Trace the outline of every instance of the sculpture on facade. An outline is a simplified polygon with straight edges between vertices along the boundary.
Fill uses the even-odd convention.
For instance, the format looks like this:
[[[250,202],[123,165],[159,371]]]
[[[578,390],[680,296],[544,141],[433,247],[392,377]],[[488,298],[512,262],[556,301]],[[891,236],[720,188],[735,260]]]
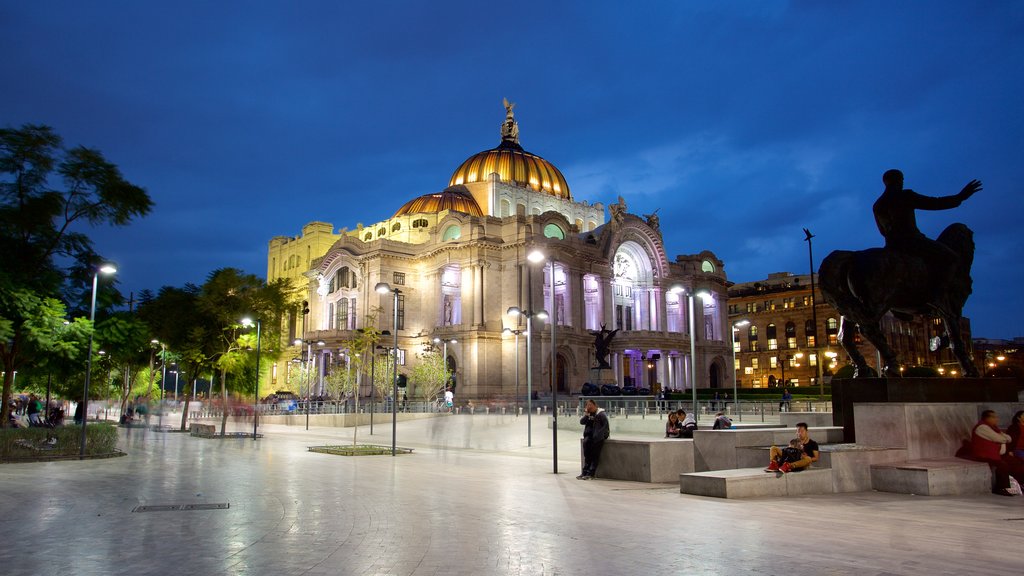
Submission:
[[[518,125],[514,117],[513,109],[515,104],[508,101],[507,98],[503,98],[503,104],[506,111],[506,118],[501,127],[501,136],[503,141],[509,141],[518,144],[518,138],[519,130]]]
[[[915,210],[942,210],[956,207],[982,189],[979,180],[972,180],[956,195],[931,198],[903,188],[903,173],[892,169],[883,175],[885,190],[872,207],[876,223],[885,240],[885,247],[856,251],[837,250],[826,256],[819,269],[819,284],[823,298],[843,315],[838,338],[856,366],[855,377],[869,376],[867,362],[855,345],[855,330],[859,327],[860,332],[880,353],[884,363],[883,372],[889,376],[899,376],[899,360],[885,339],[880,324],[881,318],[890,311],[897,317],[909,319],[914,314],[936,315],[942,318],[950,344],[965,376],[978,376],[977,371],[963,341],[960,326],[963,307],[972,290],[970,271],[974,254],[973,232],[963,223],[950,224],[935,241],[922,234],[916,225]]]
[[[650,227],[657,232],[660,233],[660,220],[657,213],[660,208],[654,211],[653,213],[645,215],[646,221],[649,227]]]
[[[608,361],[610,350],[611,341],[620,329],[611,330],[607,330],[603,323],[600,331],[593,331],[589,332],[595,337],[595,358],[598,364],[595,368],[600,369],[610,369],[611,367]]]
[[[609,210],[611,218],[611,222],[617,227],[621,225],[627,210],[627,206],[622,196],[618,196],[618,203],[609,205]]]

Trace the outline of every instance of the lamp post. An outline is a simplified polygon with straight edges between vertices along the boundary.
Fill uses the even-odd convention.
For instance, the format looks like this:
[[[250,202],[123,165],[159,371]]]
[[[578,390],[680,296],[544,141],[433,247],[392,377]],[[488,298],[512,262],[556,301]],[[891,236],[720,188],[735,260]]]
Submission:
[[[686,294],[688,303],[690,340],[691,386],[692,408],[695,423],[698,421],[697,396],[697,374],[695,314],[695,307],[694,300],[698,297],[703,298],[711,295],[706,291],[686,292],[686,289],[681,285],[677,284],[670,287],[670,292],[677,294]]]
[[[451,339],[442,339],[439,337],[433,337],[433,343],[442,345],[442,353],[443,369],[445,377],[445,389],[447,390],[451,382],[451,377],[448,372],[447,349],[448,343],[455,344],[459,341],[453,338]]]
[[[393,302],[393,328],[394,334],[393,359],[394,363],[393,378],[393,393],[392,412],[392,456],[396,456],[397,414],[398,375],[397,371],[398,361],[398,320],[399,298],[401,291],[397,288],[392,288],[387,282],[378,282],[375,287],[375,291],[380,294],[392,293],[394,297]]]
[[[550,276],[550,292],[549,305],[551,317],[550,321],[551,341],[550,361],[551,360],[550,372],[552,399],[551,403],[552,409],[552,424],[553,442],[552,446],[553,460],[553,473],[558,474],[557,447],[557,418],[558,414],[557,403],[557,379],[556,375],[557,365],[556,328],[558,314],[555,301],[555,263],[553,259],[547,259],[545,255],[538,250],[533,250],[527,257],[528,261],[535,263],[542,263],[547,260]]]
[[[739,330],[739,328],[750,324],[749,320],[742,320],[733,324],[731,328],[733,359],[733,364],[734,402],[737,407],[739,414],[739,421],[742,421],[742,409],[738,397],[738,390],[736,364],[736,334]]]
[[[312,354],[313,341],[301,339],[294,339],[293,344],[301,347],[304,343],[308,345],[307,350],[305,384],[306,382],[306,430],[309,430],[311,396],[312,378],[312,374],[316,367],[315,358]],[[325,341],[316,341],[319,348],[325,345]]]
[[[255,379],[255,394],[254,403],[253,426],[253,432],[252,436],[253,440],[257,439],[258,416],[259,398],[259,381],[261,342],[261,321],[258,317],[255,321],[257,344],[256,352]],[[242,326],[253,326],[253,320],[247,317],[242,319]]]
[[[534,312],[528,310],[524,311],[518,307],[514,306],[507,309],[507,314],[514,317],[522,316],[526,318],[526,359],[527,367],[526,371],[527,391],[527,415],[528,447],[532,446],[532,423],[531,419],[532,407],[532,333],[533,319],[535,316],[540,319],[547,319],[547,312],[543,310]]]
[[[816,375],[819,386],[819,394],[822,400],[824,400],[824,381],[822,375],[821,361],[819,353],[818,328],[816,312],[815,281],[815,277],[812,244],[811,239],[815,236],[806,228],[804,228],[805,240],[808,244],[811,291],[810,299],[812,310],[812,321],[814,325],[814,345],[810,351],[815,355]]]
[[[166,345],[161,342],[161,355],[162,361],[161,366],[162,370],[161,385],[160,405],[159,416],[158,414],[160,428],[162,429],[162,417],[165,406],[165,387],[167,368],[167,360]]]
[[[90,312],[90,322],[91,328],[88,341],[87,362],[81,413],[82,415],[82,426],[80,444],[80,459],[84,459],[86,447],[86,428],[88,417],[88,399],[91,375],[92,355],[95,325],[96,294],[98,286],[98,278],[100,273],[107,274],[114,274],[118,270],[112,265],[108,264],[104,264],[94,272],[92,286]]]
[[[520,383],[519,368],[520,361],[519,356],[519,337],[523,332],[523,330],[517,329],[506,328],[503,329],[503,333],[508,334],[513,334],[515,337],[516,361],[515,373],[516,389],[515,393],[516,403],[515,408],[517,418],[519,414],[519,385]]]

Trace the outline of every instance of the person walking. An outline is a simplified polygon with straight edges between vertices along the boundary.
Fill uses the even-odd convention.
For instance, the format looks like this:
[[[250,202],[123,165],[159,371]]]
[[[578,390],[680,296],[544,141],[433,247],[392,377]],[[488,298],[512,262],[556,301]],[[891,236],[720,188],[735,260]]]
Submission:
[[[610,434],[608,418],[604,411],[599,408],[594,400],[587,400],[585,407],[585,413],[579,422],[584,426],[583,437],[583,452],[584,460],[582,472],[576,479],[589,480],[595,476],[598,463],[603,444]]]

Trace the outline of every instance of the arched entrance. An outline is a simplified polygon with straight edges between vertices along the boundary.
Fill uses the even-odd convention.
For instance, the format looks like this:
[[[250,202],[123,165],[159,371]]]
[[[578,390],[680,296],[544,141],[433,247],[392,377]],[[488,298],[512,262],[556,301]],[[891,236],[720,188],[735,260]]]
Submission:
[[[449,375],[449,381],[452,387],[453,391],[455,390],[457,381],[456,377],[457,369],[457,364],[456,360],[453,356],[449,355],[446,359],[446,365]]]
[[[722,387],[721,376],[721,370],[717,362],[711,364],[709,371],[709,384],[710,388],[716,389]]]
[[[560,392],[566,392],[568,389],[568,368],[566,358],[561,354],[557,354],[557,366],[555,374],[555,377],[557,385],[557,390]]]

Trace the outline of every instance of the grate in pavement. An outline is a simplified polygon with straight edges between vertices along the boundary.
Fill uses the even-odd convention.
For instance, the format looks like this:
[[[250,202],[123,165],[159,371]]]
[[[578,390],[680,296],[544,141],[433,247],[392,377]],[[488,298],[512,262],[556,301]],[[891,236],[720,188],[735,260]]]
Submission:
[[[144,505],[133,508],[131,512],[150,512],[173,511],[198,510],[207,510],[230,509],[230,503],[203,503],[201,504],[182,504],[160,505]]]

